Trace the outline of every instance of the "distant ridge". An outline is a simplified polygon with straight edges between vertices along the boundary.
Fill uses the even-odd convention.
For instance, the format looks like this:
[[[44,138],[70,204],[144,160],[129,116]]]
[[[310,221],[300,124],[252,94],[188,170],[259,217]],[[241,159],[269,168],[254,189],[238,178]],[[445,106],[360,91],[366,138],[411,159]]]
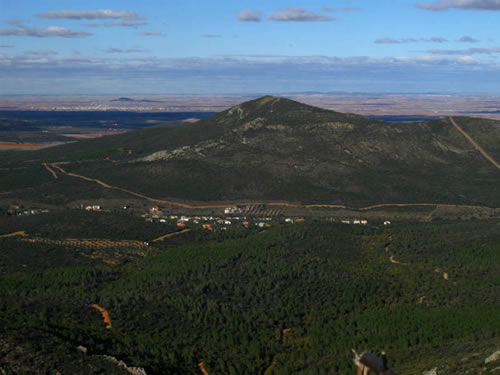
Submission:
[[[146,103],[161,103],[161,101],[150,100],[146,99],[134,99],[126,97],[122,97],[115,99],[111,100],[111,102],[129,102]]]

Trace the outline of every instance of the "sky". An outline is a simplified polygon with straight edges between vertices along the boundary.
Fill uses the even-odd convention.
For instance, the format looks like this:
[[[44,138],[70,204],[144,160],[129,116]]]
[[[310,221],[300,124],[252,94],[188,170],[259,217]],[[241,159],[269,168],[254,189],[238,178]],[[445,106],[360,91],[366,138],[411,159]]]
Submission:
[[[182,0],[98,0],[76,1],[60,0],[0,0],[0,95],[246,95],[308,92],[500,94],[500,0],[251,0]]]

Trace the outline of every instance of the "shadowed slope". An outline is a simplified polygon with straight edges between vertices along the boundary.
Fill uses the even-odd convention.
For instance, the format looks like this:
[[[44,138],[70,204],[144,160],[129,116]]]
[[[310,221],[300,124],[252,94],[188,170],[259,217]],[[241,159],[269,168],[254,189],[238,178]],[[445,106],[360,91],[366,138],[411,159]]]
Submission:
[[[434,203],[500,206],[500,197],[494,192],[500,183],[500,174],[446,118],[424,122],[397,124],[375,121],[359,115],[340,113],[308,106],[288,99],[265,96],[239,105],[196,123],[174,128],[154,128],[58,147],[29,154],[40,161],[70,161],[65,170],[141,194],[165,200],[172,199],[206,201],[235,200],[266,200],[297,201],[307,204],[333,204],[359,207],[387,203]],[[457,121],[478,144],[482,142],[490,155],[500,154],[500,142],[496,142],[500,122],[483,120],[477,129],[472,119],[458,117]]]

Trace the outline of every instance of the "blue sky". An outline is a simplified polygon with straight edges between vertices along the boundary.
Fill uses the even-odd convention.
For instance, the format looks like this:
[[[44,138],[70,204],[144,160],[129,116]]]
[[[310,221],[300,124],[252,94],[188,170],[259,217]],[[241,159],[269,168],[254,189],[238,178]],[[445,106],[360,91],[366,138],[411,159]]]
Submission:
[[[0,0],[0,94],[96,95],[231,94],[274,94],[309,91],[328,92],[395,92],[500,93],[500,0],[317,0],[301,1],[279,0],[263,1],[215,0],[210,2],[198,0],[150,0],[144,1],[116,0],[84,1],[46,0],[42,2]]]

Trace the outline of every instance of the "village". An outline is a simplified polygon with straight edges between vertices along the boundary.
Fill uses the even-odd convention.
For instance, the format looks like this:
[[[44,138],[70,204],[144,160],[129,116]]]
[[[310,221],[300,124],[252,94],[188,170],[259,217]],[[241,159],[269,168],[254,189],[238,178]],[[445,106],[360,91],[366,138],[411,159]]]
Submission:
[[[244,213],[249,210],[245,208],[235,206],[224,208],[223,215],[217,216],[198,216],[176,215],[168,215],[156,206],[150,208],[148,213],[141,215],[148,222],[157,221],[161,223],[170,223],[174,222],[178,228],[182,229],[188,227],[200,227],[203,229],[211,231],[218,230],[226,230],[231,227],[242,226],[247,229],[251,226],[255,226],[259,228],[269,228],[272,221],[277,222],[280,218],[276,216],[248,216]],[[304,218],[298,218],[299,221],[304,221]]]
[[[9,206],[9,207],[6,211],[7,215],[12,216],[24,216],[35,215],[44,213],[48,213],[49,211],[48,209],[32,208],[28,208],[21,205],[15,204],[13,204]]]
[[[198,228],[210,231],[219,230],[227,230],[231,228],[241,227],[248,228],[255,227],[261,229],[269,228],[273,224],[296,224],[306,222],[306,217],[302,216],[298,216],[284,215],[280,209],[269,209],[262,205],[239,205],[229,206],[213,212],[210,215],[206,214],[171,213],[168,208],[156,206],[148,207],[132,207],[129,205],[123,205],[120,210],[127,211],[139,215],[147,222],[155,222],[169,224],[175,224],[179,230],[187,228]],[[27,208],[21,205],[15,204],[11,204],[7,211],[7,215],[23,216],[34,215],[51,212],[47,209],[33,208]],[[352,217],[342,217],[336,216],[322,218],[327,221],[351,225],[356,225],[367,226],[369,223],[366,218]],[[92,203],[78,205],[79,210],[91,212],[108,212],[116,210],[116,207],[105,207],[100,204]],[[384,226],[390,225],[392,221],[376,219],[375,224],[379,225],[383,223]],[[320,219],[315,217],[314,220]]]
[[[180,215],[173,215],[163,211],[158,206],[150,207],[148,212],[141,215],[147,222],[175,223],[178,229],[193,228],[198,227],[209,231],[220,230],[228,230],[229,228],[241,226],[245,228],[256,227],[262,229],[269,228],[273,224],[294,224],[306,222],[306,218],[301,216],[293,217],[282,215],[279,210],[268,210],[262,209],[257,211],[251,206],[232,206],[224,208],[223,215],[216,216]],[[357,218],[342,219],[334,218],[329,218],[326,220],[352,225],[368,225],[368,220]],[[382,222],[386,226],[392,223],[386,220]],[[269,212],[273,215],[264,215]]]

